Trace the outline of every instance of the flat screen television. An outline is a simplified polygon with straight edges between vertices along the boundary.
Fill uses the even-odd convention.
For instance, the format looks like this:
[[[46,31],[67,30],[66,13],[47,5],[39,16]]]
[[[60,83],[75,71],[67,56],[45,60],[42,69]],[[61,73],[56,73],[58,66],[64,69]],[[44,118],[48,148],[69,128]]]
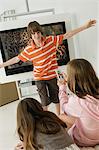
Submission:
[[[24,28],[20,28],[12,29],[8,30],[0,31],[0,46],[2,57],[4,62],[15,56],[17,56],[26,46],[29,40],[28,38],[27,29],[26,27],[22,27]],[[57,35],[65,33],[66,31],[65,21],[60,21],[62,22],[57,22],[45,24],[42,24],[43,34],[48,36],[49,35]],[[7,76],[10,75],[31,71],[33,70],[33,66],[31,62],[25,62],[25,63],[20,61],[19,63],[6,67],[5,66],[5,71]],[[57,61],[59,66],[65,65],[70,59],[68,44],[67,40],[64,40],[62,44],[58,46],[57,51]]]

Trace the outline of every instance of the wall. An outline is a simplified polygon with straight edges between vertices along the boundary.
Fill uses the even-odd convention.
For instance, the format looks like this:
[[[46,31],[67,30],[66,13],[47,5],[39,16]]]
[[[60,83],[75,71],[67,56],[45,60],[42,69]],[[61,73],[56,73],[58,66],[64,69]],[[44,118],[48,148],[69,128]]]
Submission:
[[[76,20],[75,28],[76,27],[81,25],[88,20],[93,18],[97,19],[98,15],[98,4],[97,6],[98,0],[61,0],[35,0],[37,1],[32,0],[28,0],[29,6],[30,11],[42,10],[43,9],[54,8],[56,14],[65,13],[69,12],[75,14]],[[79,48],[79,53],[80,57],[82,57],[88,59],[93,65],[98,74],[99,74],[98,66],[99,64],[98,60],[99,58],[97,44],[97,30],[98,26],[94,27],[77,35],[75,36],[77,36],[80,47]],[[27,11],[26,2],[25,0],[16,0],[18,1],[12,0],[8,0],[10,1],[4,0],[0,0],[1,1],[0,8],[0,13],[1,13],[5,10],[11,9],[15,9],[16,11],[16,13],[20,13],[25,12]],[[23,17],[26,19],[26,16]],[[5,22],[5,26],[7,25]],[[27,17],[29,17],[28,15]]]
[[[97,1],[93,0],[86,0],[88,1],[82,0],[79,1],[75,0],[77,1],[67,0],[69,1],[64,1],[64,5],[62,7],[63,10],[60,10],[66,12],[66,11],[70,12],[74,12],[77,16],[77,23],[78,23],[77,25],[83,24],[87,20],[93,18],[91,19],[96,18],[97,18]],[[87,59],[91,60],[91,61],[94,65],[95,67],[97,63],[96,61],[97,51],[97,28],[92,28],[94,29],[91,29],[86,32],[84,32],[78,35],[79,36],[80,50],[80,55],[81,57],[85,57]],[[57,11],[59,10],[59,6],[61,6],[61,2],[59,2],[57,6]]]

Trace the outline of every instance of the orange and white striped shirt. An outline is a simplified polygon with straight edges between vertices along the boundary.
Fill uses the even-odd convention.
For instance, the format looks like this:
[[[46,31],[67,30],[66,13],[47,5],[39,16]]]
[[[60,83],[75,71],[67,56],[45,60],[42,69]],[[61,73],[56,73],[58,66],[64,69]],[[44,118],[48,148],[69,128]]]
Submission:
[[[34,68],[33,72],[34,74],[34,79],[37,80],[48,80],[52,79],[56,77],[56,73],[55,70],[57,69],[58,65],[57,66],[56,50],[58,45],[62,43],[63,37],[63,33],[62,35],[52,36],[48,36],[43,38],[44,44],[42,47],[36,47],[32,42],[31,46],[27,46],[18,56],[19,59],[24,62],[28,61],[32,61]]]

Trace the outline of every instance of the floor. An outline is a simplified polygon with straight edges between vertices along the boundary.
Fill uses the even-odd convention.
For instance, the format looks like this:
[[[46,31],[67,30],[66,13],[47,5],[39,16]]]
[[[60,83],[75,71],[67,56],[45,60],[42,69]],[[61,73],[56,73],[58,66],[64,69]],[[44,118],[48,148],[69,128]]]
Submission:
[[[6,105],[5,105],[1,107],[0,108],[0,150],[14,150],[14,148],[18,141],[18,139],[16,131],[16,111],[17,105],[19,102],[19,100],[15,101]],[[84,148],[81,150],[99,150],[99,147],[94,148],[96,149],[90,148]],[[54,112],[55,112],[55,109],[54,104],[51,104],[49,109]],[[39,100],[39,96],[36,94],[34,95],[33,96],[33,97]]]
[[[0,150],[14,150],[14,148],[18,140],[16,132],[16,109],[18,102],[19,101],[15,101],[15,102],[10,103],[1,107],[0,108]]]

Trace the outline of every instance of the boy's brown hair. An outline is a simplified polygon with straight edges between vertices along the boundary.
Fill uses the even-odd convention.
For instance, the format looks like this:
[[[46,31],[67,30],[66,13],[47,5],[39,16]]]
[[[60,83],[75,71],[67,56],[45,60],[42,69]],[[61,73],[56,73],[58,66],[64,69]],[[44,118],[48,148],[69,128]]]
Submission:
[[[42,33],[43,34],[41,25],[36,21],[32,21],[34,22],[31,22],[28,24],[27,31],[29,38],[31,38],[31,34],[38,31]]]

